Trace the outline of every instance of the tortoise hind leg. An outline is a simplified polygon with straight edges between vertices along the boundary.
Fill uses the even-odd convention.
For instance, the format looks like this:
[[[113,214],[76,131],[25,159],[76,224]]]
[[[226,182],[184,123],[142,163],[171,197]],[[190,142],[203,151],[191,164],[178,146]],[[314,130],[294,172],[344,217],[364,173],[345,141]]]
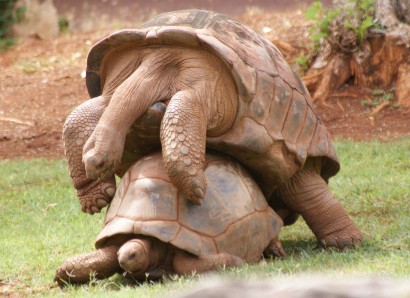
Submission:
[[[175,254],[173,262],[173,266],[175,273],[180,275],[189,274],[193,272],[202,273],[214,270],[225,267],[236,267],[244,264],[244,261],[240,258],[236,256],[225,253],[216,254],[212,255],[199,256],[195,256],[184,252],[179,251]]]
[[[91,277],[94,277],[100,279],[108,278],[114,274],[121,271],[117,258],[118,247],[111,246],[103,248],[91,253],[78,255],[72,257],[65,261],[62,265],[58,267],[55,275],[54,280],[61,287],[65,286],[67,283],[72,284],[80,284],[89,282]]]
[[[323,246],[341,249],[353,246],[361,242],[363,237],[361,232],[355,225],[349,217],[340,202],[336,200],[329,189],[327,184],[320,175],[320,161],[308,160],[303,169],[294,175],[290,181],[278,188],[277,193],[284,202],[293,210],[301,214],[312,231]]]

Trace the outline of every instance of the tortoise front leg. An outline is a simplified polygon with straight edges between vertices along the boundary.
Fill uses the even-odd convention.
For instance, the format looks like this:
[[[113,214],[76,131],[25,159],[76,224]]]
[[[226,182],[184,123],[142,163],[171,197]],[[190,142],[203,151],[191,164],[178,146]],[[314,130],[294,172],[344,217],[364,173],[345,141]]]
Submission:
[[[194,272],[199,273],[203,273],[215,270],[226,267],[238,267],[244,264],[244,261],[239,257],[227,253],[213,254],[214,255],[195,256],[181,251],[177,251],[175,255],[173,261],[173,268],[176,274],[183,275],[189,274]]]
[[[122,271],[117,258],[118,247],[112,246],[103,248],[91,253],[78,255],[72,257],[65,261],[62,265],[58,267],[54,279],[61,288],[67,284],[78,284],[90,282],[90,278],[104,279]]]
[[[110,202],[115,193],[116,187],[114,174],[102,180],[94,180],[87,178],[84,164],[82,163],[83,147],[94,130],[104,110],[108,104],[109,98],[105,98],[101,96],[89,100],[77,107],[67,118],[63,130],[63,141],[66,155],[68,162],[69,170],[74,186],[77,190],[77,194],[83,211],[92,214],[98,212]]]
[[[329,189],[327,184],[320,175],[320,167],[319,160],[308,160],[302,170],[295,174],[289,182],[278,189],[277,193],[283,201],[293,210],[302,215],[306,222],[321,244],[326,247],[334,247],[339,249],[343,249],[361,243],[363,237],[361,232],[352,221],[347,214],[340,202],[336,200]]]

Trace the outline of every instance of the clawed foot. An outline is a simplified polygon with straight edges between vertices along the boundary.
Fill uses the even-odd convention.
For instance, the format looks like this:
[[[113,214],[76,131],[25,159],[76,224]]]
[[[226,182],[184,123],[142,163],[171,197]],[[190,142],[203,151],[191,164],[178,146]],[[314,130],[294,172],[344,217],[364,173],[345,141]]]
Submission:
[[[172,165],[171,164],[170,177],[175,185],[186,197],[192,204],[197,205],[201,205],[206,193],[207,185],[205,176],[202,170],[191,171],[191,167],[184,167],[177,163],[176,162],[176,166]],[[179,170],[174,171],[175,167]]]
[[[286,252],[285,252],[279,239],[274,239],[276,240],[272,240],[268,247],[264,250],[263,254],[265,258],[273,257],[282,258],[286,257]]]
[[[205,195],[206,189],[207,187],[205,178],[202,173],[202,177],[198,178],[198,177],[193,178],[188,184],[187,188],[182,189],[185,194],[186,195],[188,200],[193,204],[197,205],[201,205]]]
[[[82,156],[83,156],[82,160],[84,164],[87,178],[92,180],[103,179],[113,174],[119,165],[123,154],[125,139],[128,130],[122,129],[99,122],[88,139],[83,148]],[[166,104],[161,102],[156,102],[139,118],[138,118],[134,124],[140,131],[141,135],[152,133],[159,130],[162,118],[166,109]],[[139,140],[135,140],[137,143]]]
[[[346,228],[340,231],[335,232],[319,239],[318,239],[321,246],[327,248],[335,248],[341,250],[343,250],[354,247],[362,243],[363,239],[363,236],[360,230],[356,226],[352,225],[352,226]]]
[[[113,175],[112,178],[102,181],[100,180],[91,182],[84,187],[77,190],[78,197],[79,197],[83,213],[84,211],[92,215],[95,213],[100,213],[101,209],[108,205],[111,201],[115,194],[116,188],[115,179]]]

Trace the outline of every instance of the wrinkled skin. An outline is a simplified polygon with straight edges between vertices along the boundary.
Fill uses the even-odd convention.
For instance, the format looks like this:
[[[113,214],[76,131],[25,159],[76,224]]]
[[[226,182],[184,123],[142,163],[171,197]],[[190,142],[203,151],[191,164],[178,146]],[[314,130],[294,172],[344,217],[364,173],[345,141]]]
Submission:
[[[321,163],[321,159],[309,159],[302,170],[298,171],[287,183],[280,185],[271,198],[271,200],[278,200],[285,203],[288,208],[302,215],[308,225],[317,238],[320,244],[324,247],[331,247],[341,249],[352,247],[361,243],[363,239],[363,235],[349,217],[340,202],[334,197],[327,184],[320,175]],[[284,215],[279,213],[280,217]]]

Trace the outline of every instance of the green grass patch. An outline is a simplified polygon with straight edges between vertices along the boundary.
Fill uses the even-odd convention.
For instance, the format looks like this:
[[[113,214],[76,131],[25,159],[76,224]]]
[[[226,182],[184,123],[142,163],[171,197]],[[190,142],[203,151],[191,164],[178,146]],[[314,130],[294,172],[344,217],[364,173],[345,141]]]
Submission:
[[[0,161],[0,257],[0,294],[14,293],[22,295],[84,297],[162,297],[193,287],[206,277],[197,275],[170,279],[162,283],[133,286],[119,275],[105,281],[95,281],[86,286],[69,287],[63,292],[52,283],[55,270],[64,260],[73,255],[93,251],[93,242],[101,227],[104,214],[92,216],[82,213],[68,174],[65,160],[37,160],[22,160]],[[365,235],[365,243],[358,248],[343,253],[318,248],[313,235],[302,220],[282,230],[281,239],[289,257],[283,260],[273,260],[230,270],[221,270],[220,275],[249,280],[271,279],[304,274],[324,274],[328,276],[369,276],[410,277],[410,240],[409,236],[410,224],[410,138],[398,141],[389,143],[372,142],[366,143],[337,141],[335,146],[342,163],[342,171],[330,181],[330,186]]]

